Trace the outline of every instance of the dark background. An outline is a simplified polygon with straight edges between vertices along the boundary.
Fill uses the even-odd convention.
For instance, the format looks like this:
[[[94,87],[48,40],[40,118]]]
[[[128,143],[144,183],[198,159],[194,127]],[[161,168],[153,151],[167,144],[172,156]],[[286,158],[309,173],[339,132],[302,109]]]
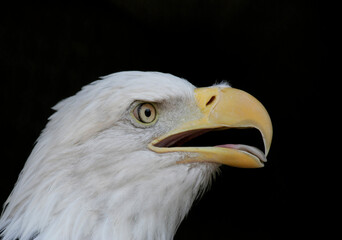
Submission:
[[[33,147],[35,141],[52,113],[51,107],[64,98],[75,94],[82,86],[110,73],[127,70],[158,71],[170,73],[188,80],[197,86],[207,86],[221,80],[228,80],[233,87],[242,89],[252,94],[264,104],[273,121],[274,137],[267,165],[262,169],[240,169],[225,167],[211,189],[200,201],[196,202],[177,232],[176,239],[276,239],[315,235],[320,231],[321,209],[316,201],[321,194],[317,189],[320,176],[310,168],[319,158],[320,146],[317,142],[317,126],[323,111],[317,100],[320,96],[318,88],[326,49],[320,38],[319,6],[317,1],[241,0],[198,1],[192,0],[99,0],[62,3],[46,2],[42,5],[25,5],[17,1],[1,8],[0,21],[0,50],[2,121],[3,133],[1,168],[1,191],[0,202],[4,202],[13,187],[18,175]]]

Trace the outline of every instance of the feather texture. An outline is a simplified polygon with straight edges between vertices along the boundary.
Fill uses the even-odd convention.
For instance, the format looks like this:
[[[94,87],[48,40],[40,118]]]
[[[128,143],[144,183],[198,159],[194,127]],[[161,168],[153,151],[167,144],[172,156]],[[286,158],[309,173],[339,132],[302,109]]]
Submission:
[[[75,95],[60,102],[52,109],[57,110],[50,118],[26,163],[13,190],[5,204],[5,208],[0,219],[3,240],[28,240],[35,236],[34,240],[97,240],[120,239],[172,239],[180,223],[187,213],[196,197],[210,185],[211,180],[218,168],[217,164],[174,164],[185,157],[185,153],[156,154],[147,148],[147,144],[157,137],[169,131],[176,126],[198,115],[194,106],[194,86],[187,81],[168,74],[153,72],[122,72],[107,76],[85,87]],[[136,101],[154,102],[158,108],[158,122],[153,126],[145,127],[134,121],[130,112]]]

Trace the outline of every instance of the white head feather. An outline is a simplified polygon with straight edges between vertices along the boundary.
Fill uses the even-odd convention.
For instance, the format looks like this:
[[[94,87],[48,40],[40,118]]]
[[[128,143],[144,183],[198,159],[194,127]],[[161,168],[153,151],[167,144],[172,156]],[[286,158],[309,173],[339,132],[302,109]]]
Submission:
[[[174,164],[185,157],[185,153],[176,153],[158,154],[149,150],[146,145],[160,135],[164,134],[183,122],[195,117],[198,113],[195,108],[194,87],[187,81],[168,74],[152,72],[122,72],[108,76],[85,87],[75,95],[62,101],[54,107],[55,113],[49,118],[49,122],[39,138],[25,166],[13,191],[6,202],[6,207],[0,220],[0,227],[3,231],[3,240],[27,240],[31,239],[42,240],[70,240],[147,239],[172,239],[180,223],[190,208],[195,199],[210,183],[212,177],[218,168],[216,164]],[[159,119],[155,126],[145,127],[134,121],[131,114],[132,107],[136,101],[155,102],[158,106]]]

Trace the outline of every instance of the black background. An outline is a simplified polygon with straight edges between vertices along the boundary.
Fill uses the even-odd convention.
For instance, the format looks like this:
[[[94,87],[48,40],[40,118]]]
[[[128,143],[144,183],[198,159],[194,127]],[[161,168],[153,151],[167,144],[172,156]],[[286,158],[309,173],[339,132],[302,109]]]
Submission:
[[[267,165],[262,169],[241,169],[222,167],[222,173],[216,180],[212,188],[200,201],[196,202],[177,232],[176,239],[280,239],[284,237],[305,236],[318,233],[321,208],[314,202],[319,196],[317,175],[310,167],[318,160],[320,148],[316,141],[317,127],[322,111],[318,104],[321,69],[325,48],[320,39],[319,7],[317,1],[241,0],[198,1],[192,0],[130,0],[99,0],[95,1],[63,2],[24,5],[18,2],[2,7],[0,17],[0,54],[2,119],[3,135],[1,169],[1,191],[0,202],[4,202],[11,190],[38,136],[52,113],[51,107],[64,98],[75,94],[82,86],[110,73],[127,70],[158,71],[170,73],[188,80],[198,87],[212,85],[215,81],[227,80],[233,87],[242,89],[252,94],[264,104],[272,119],[274,130],[274,137]]]

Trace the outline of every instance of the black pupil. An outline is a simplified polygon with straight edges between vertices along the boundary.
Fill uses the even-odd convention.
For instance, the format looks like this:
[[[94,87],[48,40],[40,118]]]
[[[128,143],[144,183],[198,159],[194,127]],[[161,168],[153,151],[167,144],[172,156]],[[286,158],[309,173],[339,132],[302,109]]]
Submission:
[[[150,117],[151,115],[151,110],[149,109],[145,109],[145,113],[144,111],[146,117]]]

